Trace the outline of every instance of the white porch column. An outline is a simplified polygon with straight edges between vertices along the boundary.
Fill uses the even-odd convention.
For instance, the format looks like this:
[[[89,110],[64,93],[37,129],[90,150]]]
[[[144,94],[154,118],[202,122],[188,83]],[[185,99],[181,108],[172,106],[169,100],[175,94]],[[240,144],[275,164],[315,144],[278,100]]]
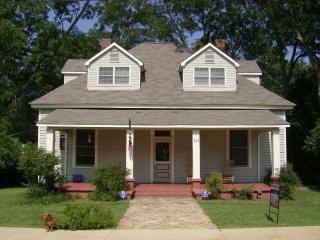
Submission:
[[[129,184],[130,188],[132,188],[134,187],[134,183],[133,172],[134,171],[133,164],[133,159],[134,141],[134,130],[131,130],[131,145],[129,143],[130,135],[130,131],[128,130],[127,129],[126,136],[126,168],[130,171],[128,176],[127,177],[127,183]]]
[[[52,128],[47,127],[46,132],[46,150],[49,152],[53,152],[54,150],[54,129]]]
[[[200,186],[201,179],[200,176],[200,130],[193,130],[192,133],[192,151],[193,155],[192,162],[193,173],[192,178],[192,183],[194,188]]]
[[[272,177],[278,177],[281,165],[280,162],[280,132],[279,128],[272,130]]]

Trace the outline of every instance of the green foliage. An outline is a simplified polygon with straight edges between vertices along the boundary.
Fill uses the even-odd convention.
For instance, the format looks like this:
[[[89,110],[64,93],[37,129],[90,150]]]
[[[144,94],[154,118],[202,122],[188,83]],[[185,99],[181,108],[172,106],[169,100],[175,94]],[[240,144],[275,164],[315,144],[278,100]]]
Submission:
[[[68,200],[72,200],[76,198],[71,196],[60,192],[57,192],[49,191],[45,188],[38,186],[34,185],[36,186],[32,186],[28,187],[24,195],[24,202],[27,204],[42,204],[46,205],[56,203],[60,203]]]
[[[239,190],[235,189],[233,189],[233,193],[235,198],[241,200],[251,200],[253,197],[252,193],[253,193],[252,187],[246,187]]]
[[[270,185],[272,182],[271,176],[272,174],[272,169],[270,168],[268,168],[267,173],[264,178],[264,183]]]
[[[38,185],[43,188],[49,191],[53,191],[56,186],[60,187],[63,181],[63,178],[60,171],[55,167],[60,164],[60,159],[52,153],[48,153],[45,149],[40,149],[35,145],[30,143],[26,143],[22,148],[22,149],[19,161],[19,168],[23,173],[27,180],[29,185]]]
[[[311,130],[309,135],[306,139],[305,142],[305,149],[315,157],[319,159],[320,157],[320,119],[318,119],[318,120],[315,127]]]
[[[206,185],[209,192],[211,192],[211,198],[215,199],[219,199],[223,188],[223,182],[221,173],[217,172],[215,172],[210,175],[210,176],[206,181]]]
[[[298,177],[294,171],[293,170],[292,166],[289,164],[288,163],[286,167],[281,167],[279,178],[280,192],[280,198],[283,199],[293,199],[298,186],[300,185],[300,181]]]
[[[128,173],[127,169],[122,165],[118,164],[119,165],[113,164],[115,165],[110,165],[103,167],[96,168],[93,173],[94,181],[95,187],[96,185],[96,190],[89,196],[92,200],[96,200],[113,201],[119,199],[119,192],[126,190],[127,186],[126,177]]]
[[[63,219],[58,219],[55,225],[57,229],[76,230],[97,229],[112,228],[116,226],[116,222],[114,214],[109,208],[101,207],[91,204],[82,204],[76,203],[78,204],[70,204],[66,205],[63,211]]]
[[[21,180],[21,174],[18,170],[17,168],[21,147],[21,145],[18,139],[14,137],[9,135],[6,130],[0,130],[0,186],[10,186],[19,185]]]

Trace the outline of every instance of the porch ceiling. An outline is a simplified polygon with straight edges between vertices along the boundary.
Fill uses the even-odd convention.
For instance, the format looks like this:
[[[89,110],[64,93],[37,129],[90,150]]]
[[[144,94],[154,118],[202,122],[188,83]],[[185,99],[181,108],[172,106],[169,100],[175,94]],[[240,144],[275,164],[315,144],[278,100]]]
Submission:
[[[83,127],[127,127],[129,118],[131,119],[132,127],[145,127],[145,128],[158,126],[167,127],[185,128],[194,127],[203,128],[242,127],[268,127],[287,126],[290,124],[268,110],[124,110],[70,109],[57,109],[38,122],[38,125],[42,125],[62,127],[74,127],[78,126]]]

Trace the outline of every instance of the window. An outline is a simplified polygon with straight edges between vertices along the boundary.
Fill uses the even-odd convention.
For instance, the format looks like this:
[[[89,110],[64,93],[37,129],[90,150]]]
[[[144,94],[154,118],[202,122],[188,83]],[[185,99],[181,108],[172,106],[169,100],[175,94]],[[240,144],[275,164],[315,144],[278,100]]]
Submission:
[[[211,71],[211,75],[210,79],[211,81],[211,85],[225,85],[225,73],[224,68],[212,68],[210,69]]]
[[[116,67],[115,70],[115,84],[129,84],[129,67]]]
[[[113,84],[113,67],[100,67],[99,70],[99,84]]]
[[[114,85],[112,84],[120,85],[129,84],[129,67],[99,67],[99,73],[98,84],[103,85]]]
[[[89,130],[80,129],[76,130],[76,160],[75,165],[78,166],[90,167],[95,165],[95,131],[93,130]]]
[[[248,131],[244,130],[232,130],[231,132],[230,130],[229,141],[229,150],[230,160],[233,160],[235,166],[249,166],[248,155]]]
[[[214,63],[214,53],[213,49],[208,49],[205,53],[205,62],[208,63]]]
[[[223,68],[200,68],[196,67],[194,70],[194,85],[199,86],[224,86],[225,84],[225,69]],[[210,82],[209,80],[210,78]]]
[[[199,86],[208,85],[209,83],[209,73],[208,68],[195,68],[194,77],[194,84]]]
[[[110,62],[118,62],[119,60],[119,51],[117,50],[112,50],[110,53]]]

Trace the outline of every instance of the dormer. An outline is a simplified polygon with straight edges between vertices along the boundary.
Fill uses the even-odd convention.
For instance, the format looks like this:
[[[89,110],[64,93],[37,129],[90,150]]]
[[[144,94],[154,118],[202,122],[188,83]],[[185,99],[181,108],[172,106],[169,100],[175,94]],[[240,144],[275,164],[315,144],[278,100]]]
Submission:
[[[116,43],[112,43],[104,48],[97,54],[90,59],[85,62],[85,66],[87,66],[87,90],[135,90],[140,89],[141,71],[144,71],[144,66],[142,62],[134,56],[120,46]]]
[[[237,67],[239,67],[239,64],[214,45],[209,43],[186,59],[180,64],[180,71],[182,71],[183,81],[183,87],[184,91],[236,91],[236,79]]]
[[[261,80],[262,72],[255,60],[244,60],[238,62],[240,66],[239,67],[237,70],[237,74],[238,74],[259,85],[260,85]]]

